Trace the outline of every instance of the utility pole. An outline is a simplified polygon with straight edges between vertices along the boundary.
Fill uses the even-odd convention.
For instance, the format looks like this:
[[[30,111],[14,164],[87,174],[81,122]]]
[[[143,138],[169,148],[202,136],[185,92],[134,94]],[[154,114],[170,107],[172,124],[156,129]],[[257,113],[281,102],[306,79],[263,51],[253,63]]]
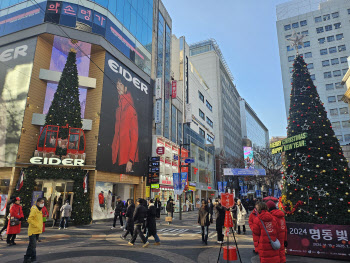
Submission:
[[[189,146],[190,144],[186,143],[188,144],[180,144],[180,151],[179,162],[180,166],[179,164],[180,170],[180,181],[181,179],[181,168],[184,167],[190,167],[190,164],[186,165],[182,165],[181,163],[182,153],[182,147],[185,146]],[[180,196],[179,207],[180,205],[179,210],[179,220],[182,220],[182,192]],[[189,170],[187,176],[188,179],[189,174]]]

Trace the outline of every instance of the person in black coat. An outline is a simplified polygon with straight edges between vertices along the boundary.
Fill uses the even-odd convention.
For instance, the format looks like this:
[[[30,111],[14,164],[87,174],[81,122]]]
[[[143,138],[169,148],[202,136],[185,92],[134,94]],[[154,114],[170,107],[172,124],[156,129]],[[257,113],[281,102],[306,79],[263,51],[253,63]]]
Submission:
[[[168,217],[172,217],[173,219],[174,208],[174,204],[172,199],[167,203],[166,210],[168,214]],[[170,225],[170,222],[167,223]]]
[[[160,240],[157,234],[156,221],[156,216],[157,212],[156,211],[156,206],[155,208],[152,198],[149,202],[149,204],[147,214],[147,224],[146,226],[147,230],[146,239],[148,239],[148,237],[153,236],[155,240],[155,245],[160,245]]]
[[[149,243],[145,237],[141,229],[144,223],[144,220],[147,216],[147,210],[143,204],[144,200],[140,198],[138,199],[137,200],[137,206],[134,212],[133,216],[134,226],[134,230],[132,238],[128,244],[128,245],[133,246],[136,240],[137,236],[138,234],[144,244],[143,247],[148,247]]]
[[[231,208],[230,209],[230,210],[234,226],[234,230],[236,231],[237,227],[237,206],[236,204]]]
[[[160,219],[158,218],[160,218],[161,207],[161,203],[159,199],[157,197],[154,203],[154,205],[156,209],[156,218]]]
[[[214,206],[216,218],[216,223],[217,239],[217,243],[222,244],[224,236],[222,232],[223,230],[225,219],[225,213],[226,209],[221,205],[221,200],[219,199],[217,199],[214,204],[216,206]]]
[[[208,198],[208,206],[210,217],[211,224],[213,221],[213,217],[214,207],[212,201],[212,199],[210,198]]]
[[[202,200],[201,207],[199,210],[198,215],[198,223],[201,227],[202,238],[202,242],[203,242],[207,245],[208,236],[209,230],[210,220],[209,215],[209,209],[206,201],[204,200]]]
[[[126,239],[127,235],[130,233],[132,237],[134,230],[134,225],[133,216],[135,209],[134,201],[131,199],[129,199],[127,204],[126,215],[125,213],[126,219],[126,230],[125,234],[120,236],[122,239]]]
[[[120,223],[120,228],[123,228],[123,215],[122,215],[125,211],[124,203],[122,201],[120,197],[121,196],[117,196],[117,200],[115,210],[114,216],[113,225],[111,229],[115,229],[116,227],[116,222],[118,217],[119,217]]]

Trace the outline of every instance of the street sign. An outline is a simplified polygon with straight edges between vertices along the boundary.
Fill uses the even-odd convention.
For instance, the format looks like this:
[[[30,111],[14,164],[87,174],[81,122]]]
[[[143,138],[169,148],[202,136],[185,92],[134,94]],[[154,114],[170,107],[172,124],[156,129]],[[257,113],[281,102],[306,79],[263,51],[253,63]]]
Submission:
[[[233,207],[234,203],[234,195],[229,193],[221,193],[221,205],[225,207],[225,208],[229,208]]]
[[[152,162],[159,162],[160,161],[160,157],[158,156],[156,157],[150,157],[149,161]]]
[[[185,159],[185,163],[194,163],[194,159]]]
[[[165,152],[165,147],[157,147],[156,152],[158,155],[163,155]]]

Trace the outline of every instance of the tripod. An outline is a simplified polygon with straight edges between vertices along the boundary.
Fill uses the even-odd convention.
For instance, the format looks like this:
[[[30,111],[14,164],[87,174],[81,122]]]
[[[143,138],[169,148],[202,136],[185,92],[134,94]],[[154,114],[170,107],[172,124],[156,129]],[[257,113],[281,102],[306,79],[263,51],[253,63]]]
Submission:
[[[232,227],[230,227],[230,231],[232,231],[233,236],[237,252],[239,257],[240,263],[242,263],[242,262],[238,246],[235,236],[234,231]],[[218,257],[217,263],[219,263],[220,259],[221,252],[223,244],[222,242],[220,248],[220,249]],[[227,237],[227,247],[229,247],[229,234]],[[227,262],[229,262],[229,258],[227,255]],[[230,250],[227,250],[227,253],[229,253],[228,251]]]

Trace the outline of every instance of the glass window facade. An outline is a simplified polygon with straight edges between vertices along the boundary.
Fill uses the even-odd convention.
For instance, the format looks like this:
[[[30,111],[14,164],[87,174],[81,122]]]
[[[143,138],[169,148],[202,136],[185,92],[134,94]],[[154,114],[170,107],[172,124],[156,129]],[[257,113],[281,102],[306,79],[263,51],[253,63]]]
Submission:
[[[177,130],[176,132],[177,126],[176,118],[177,116],[177,110],[175,106],[173,105],[172,104],[171,117],[171,140],[175,143],[177,143]]]
[[[247,136],[252,142],[253,147],[267,147],[265,146],[269,143],[268,140],[268,131],[265,130],[254,117],[250,112],[251,111],[246,110],[245,115],[246,113],[246,120]]]

